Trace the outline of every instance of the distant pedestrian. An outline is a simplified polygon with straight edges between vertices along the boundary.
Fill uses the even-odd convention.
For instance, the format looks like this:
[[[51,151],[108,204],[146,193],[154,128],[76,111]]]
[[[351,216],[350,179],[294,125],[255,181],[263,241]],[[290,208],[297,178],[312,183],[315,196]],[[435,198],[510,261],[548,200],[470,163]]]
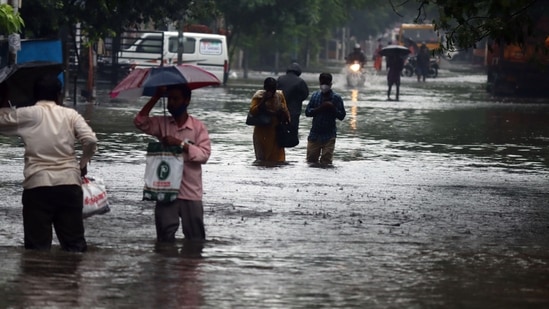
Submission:
[[[305,111],[306,117],[313,117],[312,126],[308,137],[307,152],[306,158],[308,163],[323,167],[332,165],[335,147],[337,126],[336,125],[336,119],[343,120],[346,115],[343,101],[340,95],[336,93],[331,89],[332,83],[332,75],[328,73],[320,73],[319,78],[320,90],[314,92],[311,97]]]
[[[298,135],[299,122],[303,107],[303,101],[306,100],[309,95],[309,89],[307,84],[300,76],[302,71],[298,63],[293,62],[287,69],[285,75],[278,77],[278,84],[277,88],[283,92],[291,118],[290,124],[290,128],[293,134]]]
[[[380,42],[374,53],[374,69],[378,72],[381,70],[382,66],[382,60],[383,56],[381,55],[381,51],[383,47],[381,43]]]
[[[264,81],[263,89],[255,92],[250,105],[249,113],[255,116],[265,112],[271,119],[270,123],[266,125],[255,125],[253,133],[253,143],[256,160],[255,164],[263,164],[267,165],[278,164],[285,162],[285,149],[279,146],[276,137],[276,128],[279,123],[291,121],[285,98],[283,92],[277,89],[277,80],[271,77],[267,77]]]
[[[387,78],[388,87],[387,94],[387,100],[392,100],[390,96],[391,92],[392,86],[395,85],[396,95],[396,101],[399,101],[399,93],[400,89],[401,73],[403,69],[404,65],[404,58],[394,53],[386,56],[388,69]]]
[[[405,37],[404,40],[404,46],[405,46],[410,50],[410,54],[413,56],[416,56],[416,54],[419,50],[417,43],[415,41],[408,37]]]
[[[426,81],[426,77],[428,74],[429,67],[430,63],[430,52],[428,48],[424,42],[420,47],[417,55],[416,62],[416,69],[417,81],[419,82],[420,80],[424,82]]]
[[[37,101],[34,105],[15,109],[9,108],[9,101],[4,99],[0,111],[0,134],[20,136],[25,144],[25,161],[22,199],[23,211],[24,245],[26,249],[50,250],[52,242],[52,224],[62,250],[73,252],[82,252],[87,250],[82,214],[83,206],[82,176],[87,174],[87,164],[96,151],[97,138],[85,119],[75,109],[63,107],[60,100],[62,91],[61,81],[54,75],[45,75],[37,79],[34,85],[34,97]],[[75,144],[77,140],[82,146],[82,154],[80,160],[76,158]]]

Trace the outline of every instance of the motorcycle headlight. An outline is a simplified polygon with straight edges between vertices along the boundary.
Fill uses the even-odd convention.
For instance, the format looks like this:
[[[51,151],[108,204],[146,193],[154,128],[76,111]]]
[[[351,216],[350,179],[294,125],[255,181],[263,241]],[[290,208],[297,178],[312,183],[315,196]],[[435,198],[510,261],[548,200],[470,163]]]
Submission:
[[[360,64],[356,63],[355,63],[351,65],[350,64],[350,69],[354,72],[356,72],[360,70]]]

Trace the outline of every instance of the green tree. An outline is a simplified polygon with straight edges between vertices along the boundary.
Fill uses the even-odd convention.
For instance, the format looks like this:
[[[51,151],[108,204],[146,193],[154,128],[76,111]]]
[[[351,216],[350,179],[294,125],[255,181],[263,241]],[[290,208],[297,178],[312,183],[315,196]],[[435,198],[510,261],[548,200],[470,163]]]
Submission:
[[[281,63],[286,63],[293,59],[297,59],[304,63],[309,59],[309,55],[316,55],[324,45],[325,40],[333,36],[333,30],[345,24],[352,10],[363,7],[367,4],[368,0],[335,0],[331,1],[317,0],[304,0],[300,1],[280,0],[219,0],[215,2],[219,11],[223,14],[227,29],[229,29],[231,34],[229,45],[233,48],[241,48],[244,52],[244,68],[249,62],[265,66],[272,66],[275,55],[280,55]]]
[[[19,33],[21,29],[24,25],[24,22],[22,18],[19,13],[15,13],[12,6],[5,4],[0,4],[0,33],[7,34],[15,33]]]
[[[392,29],[399,24],[404,23],[412,23],[417,16],[417,3],[411,1],[407,1],[396,4],[386,0],[368,0],[361,10],[353,10],[350,15],[350,19],[348,26],[351,31],[351,35],[360,40],[367,40],[365,39],[380,37],[384,34]]]
[[[415,20],[421,22],[428,19],[429,10],[438,9],[438,15],[432,21],[445,38],[445,48],[452,48],[456,46],[463,48],[474,47],[481,40],[487,38],[499,43],[512,43],[523,44],[531,37],[536,34],[536,24],[542,16],[548,16],[547,0],[481,0],[471,1],[449,0],[416,0],[418,7],[418,13]]]
[[[543,14],[547,15],[546,0],[478,0],[474,1],[452,0],[312,0],[169,0],[162,1],[143,0],[26,0],[20,14],[27,22],[23,33],[29,36],[40,37],[57,36],[62,28],[73,29],[78,23],[92,44],[100,38],[114,36],[135,25],[149,24],[158,29],[164,29],[172,22],[192,23],[196,21],[207,23],[216,20],[222,20],[229,33],[229,45],[232,56],[237,48],[244,50],[245,62],[271,66],[275,58],[284,63],[295,57],[302,63],[320,53],[326,40],[334,37],[334,30],[343,27],[349,27],[353,36],[363,39],[377,36],[398,22],[432,22],[445,37],[446,47],[471,47],[485,37],[510,43],[523,42],[534,30],[534,22]]]
[[[24,34],[29,37],[40,38],[53,37],[72,38],[71,45],[76,46],[76,28],[85,37],[84,46],[90,46],[102,39],[109,37],[115,37],[128,29],[134,30],[142,25],[152,25],[158,29],[165,29],[169,23],[176,21],[184,17],[191,18],[199,17],[203,15],[211,15],[213,7],[213,0],[202,0],[198,6],[195,1],[184,1],[168,0],[160,2],[151,0],[143,0],[137,1],[127,0],[27,0],[20,13],[30,21],[25,28]],[[79,64],[83,64],[82,57],[77,52],[76,56]],[[36,18],[36,16],[47,16],[47,18]]]

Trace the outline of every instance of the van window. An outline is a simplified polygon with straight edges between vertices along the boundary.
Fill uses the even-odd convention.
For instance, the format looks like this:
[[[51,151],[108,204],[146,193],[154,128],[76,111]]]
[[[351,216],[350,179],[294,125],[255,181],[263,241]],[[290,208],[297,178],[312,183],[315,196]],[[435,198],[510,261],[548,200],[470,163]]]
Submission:
[[[183,48],[183,53],[188,54],[193,54],[195,51],[195,44],[196,40],[193,38],[188,38],[184,37]],[[169,42],[168,49],[169,47],[169,52],[173,53],[177,53],[178,51],[178,37],[171,37],[169,38]]]
[[[170,37],[169,40],[168,51],[172,53],[177,53],[178,51],[178,37]]]
[[[209,55],[221,55],[223,51],[222,48],[222,41],[217,39],[202,39],[200,42],[199,50],[200,54]]]
[[[162,38],[160,37],[154,37],[153,36],[142,39],[138,46],[136,47],[136,51],[138,52],[151,53],[162,53]]]
[[[195,52],[196,39],[192,38],[185,38],[184,41],[184,50],[183,52],[187,54],[194,54]]]

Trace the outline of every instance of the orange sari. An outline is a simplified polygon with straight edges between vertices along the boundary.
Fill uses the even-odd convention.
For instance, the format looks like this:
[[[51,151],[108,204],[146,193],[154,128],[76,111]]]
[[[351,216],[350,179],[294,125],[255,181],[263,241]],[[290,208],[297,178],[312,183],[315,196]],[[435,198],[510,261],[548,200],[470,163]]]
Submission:
[[[289,121],[290,117],[285,98],[281,90],[277,90],[273,98],[265,102],[265,108],[272,118],[271,124],[264,126],[254,126],[253,141],[255,156],[257,161],[269,163],[284,162],[285,160],[285,153],[284,148],[278,146],[276,139],[276,126],[282,121]],[[260,105],[259,105],[263,98],[264,90],[259,90],[253,95],[250,110],[251,115],[257,115],[260,111]]]

